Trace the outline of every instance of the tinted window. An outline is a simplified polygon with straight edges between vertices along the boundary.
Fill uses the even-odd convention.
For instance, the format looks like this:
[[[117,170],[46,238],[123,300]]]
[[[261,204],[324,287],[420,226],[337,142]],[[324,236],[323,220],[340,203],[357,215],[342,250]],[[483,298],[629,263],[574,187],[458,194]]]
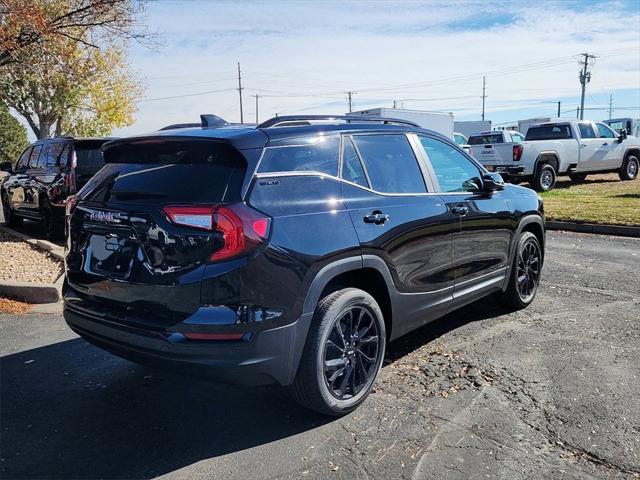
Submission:
[[[527,131],[525,139],[526,141],[533,140],[542,140],[565,139],[572,138],[570,125],[565,124],[563,125],[543,125],[530,127]]]
[[[240,190],[246,168],[246,162],[238,151],[224,144],[208,141],[163,141],[150,143],[134,142],[113,147],[105,151],[106,165],[83,186],[79,193],[82,199],[131,203],[208,202],[234,201],[239,198]]]
[[[517,133],[511,133],[511,137],[513,142],[520,142],[524,141],[524,137],[521,134]]]
[[[468,192],[480,190],[482,185],[480,170],[467,158],[461,153],[453,147],[441,141],[426,137],[420,137],[421,142],[426,151],[435,173],[442,192]]]
[[[339,139],[338,135],[320,136],[301,138],[300,141],[309,143],[304,145],[294,146],[272,147],[266,148],[261,161],[258,172],[316,171],[334,176],[338,176]]]
[[[342,178],[349,181],[365,187],[370,187],[360,160],[354,147],[352,141],[349,137],[344,137],[343,157]]]
[[[41,157],[43,160],[41,163],[43,167],[54,167],[58,165],[58,161],[65,144],[62,142],[55,142],[47,145],[43,151]]]
[[[494,144],[503,143],[503,137],[502,133],[497,133],[495,134],[491,134],[471,136],[469,138],[469,145]]]
[[[104,161],[101,148],[105,141],[80,141],[75,143],[76,162],[77,169],[83,173],[95,173],[104,165]]]
[[[616,138],[615,134],[610,128],[603,124],[599,123],[597,123],[598,132],[600,138]]]
[[[71,144],[69,143],[65,143],[64,142],[62,151],[60,155],[59,162],[59,166],[64,168],[67,164],[69,157],[71,148]]]
[[[580,137],[584,139],[592,138],[596,138],[596,136],[593,128],[591,124],[592,123],[578,123],[578,125],[580,133]]]
[[[32,149],[33,148],[29,147],[21,154],[17,163],[16,170],[24,170],[28,165],[30,154]]]
[[[353,139],[361,155],[373,189],[381,192],[392,193],[422,193],[427,192],[423,177],[415,156],[406,135],[356,135]]]
[[[468,141],[463,135],[459,134],[454,134],[454,140],[456,144],[460,145],[464,145],[468,144]]]
[[[31,168],[37,168],[38,164],[38,159],[42,150],[43,145],[38,145],[34,146],[31,152],[28,167]]]

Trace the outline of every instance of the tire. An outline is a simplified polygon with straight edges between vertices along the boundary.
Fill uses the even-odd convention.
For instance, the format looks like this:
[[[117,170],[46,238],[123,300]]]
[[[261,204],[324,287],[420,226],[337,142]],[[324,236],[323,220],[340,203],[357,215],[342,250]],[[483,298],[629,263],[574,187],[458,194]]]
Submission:
[[[519,237],[515,255],[512,266],[507,289],[503,292],[497,294],[498,300],[505,306],[518,310],[527,307],[535,298],[539,284],[543,257],[539,241],[533,233],[525,231]],[[525,276],[524,281],[521,274],[524,270]],[[530,283],[524,285],[525,281]]]
[[[626,181],[633,180],[638,177],[638,172],[640,168],[640,161],[636,155],[631,154],[627,156],[619,172],[619,176],[621,180]]]
[[[546,164],[542,164],[538,166],[538,167],[531,181],[532,187],[538,192],[542,192],[552,190],[556,182],[557,175],[555,170],[552,165]]]
[[[340,416],[355,410],[369,395],[383,362],[386,342],[386,333],[383,315],[376,301],[367,292],[354,288],[346,288],[329,294],[319,302],[314,315],[294,382],[289,388],[294,399],[304,407],[329,416]],[[350,335],[356,333],[355,337]]]
[[[49,202],[45,200],[42,209],[42,220],[44,233],[47,239],[52,240],[58,240],[64,237],[64,223],[60,221],[60,219],[55,217],[53,214],[52,208]]]
[[[2,199],[2,203],[4,218],[6,225],[10,227],[18,227],[22,225],[24,220],[23,218],[16,215],[11,207],[6,195],[3,195]]]
[[[582,183],[586,180],[587,176],[587,174],[570,174],[569,177],[573,183]]]

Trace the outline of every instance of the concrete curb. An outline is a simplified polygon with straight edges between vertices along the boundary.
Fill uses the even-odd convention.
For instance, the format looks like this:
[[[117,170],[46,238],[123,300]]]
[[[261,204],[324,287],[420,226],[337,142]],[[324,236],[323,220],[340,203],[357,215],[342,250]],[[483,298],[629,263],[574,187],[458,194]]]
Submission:
[[[46,304],[59,302],[62,297],[61,292],[64,279],[64,273],[53,283],[38,283],[7,281],[0,282],[0,297],[11,297],[19,299],[29,303],[40,304]],[[54,257],[60,260],[64,261],[64,248],[45,240],[33,239],[4,225],[0,225],[0,230],[6,233],[30,244],[40,249],[48,252]]]
[[[549,230],[560,230],[576,232],[630,237],[640,238],[640,227],[616,225],[610,225],[582,223],[555,221],[546,221],[546,228]]]
[[[19,299],[29,303],[39,304],[46,303],[53,303],[58,302],[61,298],[61,284],[58,286],[59,281],[54,284],[5,281],[0,282],[0,297],[10,297]]]
[[[60,260],[64,261],[64,247],[55,244],[46,240],[34,239],[12,229],[4,225],[0,225],[0,231],[4,231],[4,232],[28,243],[40,249],[48,252],[54,257]]]

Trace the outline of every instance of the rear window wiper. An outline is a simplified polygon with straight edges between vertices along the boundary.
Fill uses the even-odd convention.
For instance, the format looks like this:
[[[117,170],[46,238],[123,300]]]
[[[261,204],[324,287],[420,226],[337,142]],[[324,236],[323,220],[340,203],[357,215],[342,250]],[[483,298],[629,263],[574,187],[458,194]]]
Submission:
[[[116,197],[121,199],[144,198],[158,198],[167,197],[167,193],[156,191],[132,190],[112,190],[111,194]]]

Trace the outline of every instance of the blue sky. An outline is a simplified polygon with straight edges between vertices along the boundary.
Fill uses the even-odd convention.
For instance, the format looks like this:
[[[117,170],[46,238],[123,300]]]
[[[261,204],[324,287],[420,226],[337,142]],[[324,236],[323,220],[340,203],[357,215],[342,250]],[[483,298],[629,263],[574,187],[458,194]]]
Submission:
[[[255,121],[255,94],[259,95],[260,119],[279,114],[312,113],[344,113],[347,108],[344,91],[354,91],[354,109],[389,106],[397,99],[407,108],[453,112],[458,120],[480,119],[482,76],[487,76],[487,118],[498,124],[528,117],[553,114],[559,100],[567,116],[574,115],[579,100],[578,53],[587,52],[597,55],[586,97],[587,115],[594,119],[606,118],[609,98],[613,94],[614,116],[640,116],[640,1],[444,1],[361,1],[357,2],[305,1],[220,1],[162,0],[146,4],[146,20],[150,29],[161,33],[163,45],[153,51],[138,45],[130,45],[130,64],[144,82],[145,98],[140,102],[135,125],[114,132],[123,135],[153,130],[174,122],[196,121],[200,113],[215,113],[231,121],[239,121],[236,62],[241,61],[244,91],[245,121]]]

